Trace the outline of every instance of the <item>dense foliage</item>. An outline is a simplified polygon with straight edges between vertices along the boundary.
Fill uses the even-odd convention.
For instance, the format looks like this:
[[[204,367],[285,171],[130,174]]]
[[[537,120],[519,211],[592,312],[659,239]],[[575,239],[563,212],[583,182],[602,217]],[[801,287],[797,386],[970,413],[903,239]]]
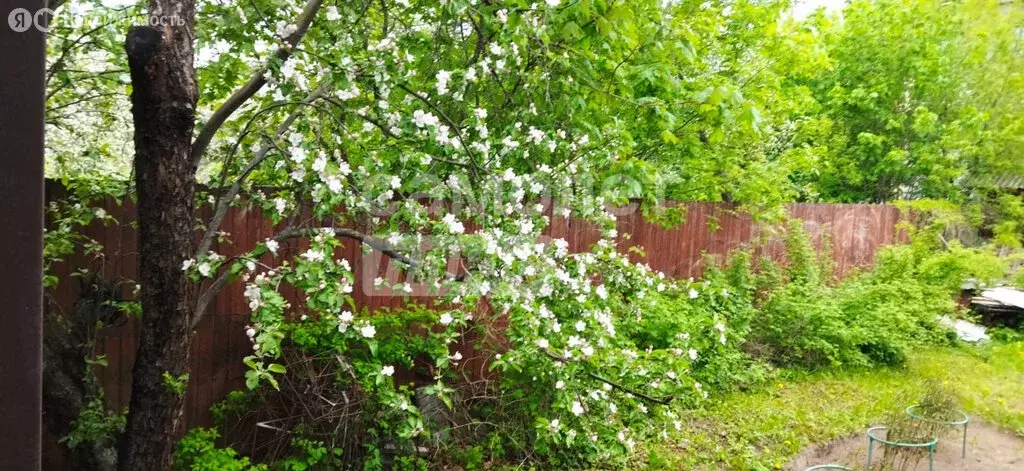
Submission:
[[[640,199],[645,216],[672,225],[680,217],[664,200],[735,201],[761,219],[777,219],[787,201],[882,202],[933,197],[972,215],[955,221],[992,236],[1003,249],[1022,245],[1024,202],[993,178],[1021,170],[1024,89],[1019,8],[992,1],[852,1],[841,13],[790,18],[787,1],[527,1],[415,0],[340,2],[257,0],[243,3],[199,2],[197,28],[200,127],[196,139],[204,219],[197,224],[199,250],[180,267],[200,289],[196,323],[225,284],[242,283],[252,318],[245,334],[252,340],[243,406],[224,405],[224,416],[273,418],[283,403],[304,411],[275,452],[250,458],[289,469],[359,462],[369,467],[422,467],[430,459],[472,465],[503,460],[566,467],[621,465],[646,440],[664,439],[683,427],[678,410],[700,406],[709,394],[759,383],[780,367],[899,365],[914,345],[948,341],[938,316],[956,312],[950,296],[966,277],[1000,280],[1009,268],[990,248],[967,249],[941,238],[947,225],[920,224],[911,246],[885,249],[876,268],[838,282],[797,224],[787,230],[788,264],[780,266],[741,252],[700,280],[672,280],[618,251],[613,205]],[[55,21],[48,76],[51,141],[47,170],[74,191],[53,206],[46,248],[49,264],[80,248],[102,257],[96,245],[74,233],[78,226],[113,219],[90,205],[105,196],[136,197],[128,179],[127,88],[119,28],[95,27],[139,19],[141,5],[112,9],[98,1],[63,6]],[[219,229],[228,208],[242,203],[261,210],[280,230],[230,260],[215,251],[234,238]],[[249,469],[249,458],[215,446],[217,431],[196,430],[179,446],[179,465],[188,469]],[[556,216],[583,219],[601,228],[595,244],[571,254],[566,240],[541,237]],[[370,286],[383,294],[433,296],[435,304],[374,313],[355,303],[352,292]],[[390,278],[359,272],[338,254],[348,244],[384,255],[403,269]],[[167,386],[183,392],[188,377],[167,375]],[[335,426],[351,425],[361,439],[355,446]],[[224,106],[255,83],[236,109]]]
[[[884,248],[879,254],[876,267],[870,272],[850,277],[833,286],[820,281],[823,276],[814,265],[792,265],[786,269],[788,282],[768,295],[762,310],[762,316],[752,337],[752,342],[761,353],[781,364],[812,366],[841,365],[863,366],[876,365],[894,365],[902,363],[910,346],[942,339],[942,330],[938,324],[939,316],[952,314],[955,310],[952,296],[958,288],[928,283],[919,276],[919,264],[930,262],[916,260],[909,247]],[[809,250],[805,241],[790,235],[789,253]]]
[[[286,381],[304,385],[311,381],[292,367],[313,358],[327,365],[344,356],[346,362],[333,378],[362,402],[358,418],[307,421],[296,427],[326,450],[347,444],[347,436],[337,434],[339,422],[368,434],[356,447],[344,450],[371,463],[392,465],[425,443],[429,451],[406,463],[455,463],[473,468],[487,462],[518,462],[525,459],[557,467],[625,465],[624,459],[645,452],[636,445],[665,443],[686,427],[687,410],[702,409],[707,395],[757,387],[777,378],[780,370],[816,370],[838,366],[871,367],[903,365],[912,349],[955,342],[955,335],[940,324],[940,317],[958,315],[953,296],[965,279],[994,282],[1009,276],[1009,265],[977,263],[993,256],[992,248],[935,250],[931,240],[936,234],[921,230],[915,243],[881,250],[876,268],[837,281],[831,278],[830,264],[816,253],[800,224],[793,224],[786,234],[787,258],[792,262],[782,267],[764,259],[753,265],[749,253],[738,251],[720,267],[713,265],[703,280],[672,283],[646,297],[650,302],[635,316],[613,318],[619,345],[631,345],[624,356],[607,355],[601,370],[542,351],[526,355],[508,348],[518,335],[514,326],[500,333],[444,312],[416,307],[372,316],[362,329],[373,326],[374,338],[370,341],[356,333],[339,337],[335,320],[285,322],[283,327],[301,356],[290,355]],[[432,350],[445,348],[446,338],[456,332],[473,340],[472,352],[482,348],[498,376],[480,377],[464,369],[439,370],[419,360]],[[252,410],[264,410],[282,394],[264,386],[259,390],[233,397],[217,413],[228,429],[252,417]],[[584,330],[558,311],[549,314],[576,338]],[[421,390],[439,394],[445,399],[440,415],[424,400]],[[271,463],[304,455],[300,448],[285,446]],[[412,379],[399,380],[395,370],[380,365],[397,365],[414,374]],[[438,314],[445,329],[414,328],[411,324],[431,325]],[[433,374],[438,383],[425,385],[414,378]],[[599,406],[606,408],[599,422],[587,417]],[[459,350],[447,358],[455,365],[464,359]],[[602,432],[610,435],[611,446],[601,443]],[[497,335],[507,337],[498,342],[480,340]],[[650,400],[669,399],[667,409]],[[602,377],[614,377],[622,383],[601,382]],[[520,355],[524,359],[511,364],[508,357]],[[657,360],[642,364],[640,355]]]
[[[823,11],[798,20],[788,16],[788,2],[610,2],[545,2],[540,5],[404,2],[384,8],[325,5],[295,54],[282,63],[270,60],[269,85],[227,125],[201,175],[213,184],[223,185],[246,166],[245,149],[255,152],[288,115],[287,110],[329,80],[332,91],[310,103],[320,138],[315,149],[357,157],[368,149],[406,182],[394,156],[423,153],[432,156],[431,170],[446,167],[438,150],[410,136],[394,119],[420,109],[437,117],[451,139],[470,148],[473,133],[512,138],[543,122],[565,130],[578,126],[616,158],[609,168],[629,178],[618,182],[624,197],[738,201],[764,209],[792,199],[856,202],[928,197],[962,201],[987,199],[1001,188],[997,177],[1021,172],[1022,87],[1021,12],[1013,3],[985,0],[955,2],[863,0],[850,3],[841,13]],[[50,46],[48,116],[51,133],[48,167],[51,176],[127,176],[132,146],[125,129],[127,83],[117,26],[142,18],[139,7],[104,7],[101,2],[72,2],[57,16]],[[265,62],[301,5],[273,1],[239,6],[200,2],[199,39],[200,108],[208,114]],[[270,183],[288,180],[258,167],[251,180]],[[404,75],[400,83],[380,88],[381,73]],[[325,119],[331,104],[343,103],[350,111]],[[475,108],[491,112],[480,129],[473,118]],[[531,156],[552,162],[543,151]],[[354,170],[363,162],[346,160]],[[376,110],[382,98],[390,107]]]

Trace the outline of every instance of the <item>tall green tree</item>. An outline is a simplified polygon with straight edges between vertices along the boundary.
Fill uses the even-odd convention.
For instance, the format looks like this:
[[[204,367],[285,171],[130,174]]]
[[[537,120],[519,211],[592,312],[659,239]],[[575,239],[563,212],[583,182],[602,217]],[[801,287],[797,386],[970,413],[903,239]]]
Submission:
[[[810,120],[805,144],[813,145],[821,159],[808,179],[823,200],[846,202],[883,202],[897,199],[946,198],[961,202],[968,199],[968,183],[997,169],[1021,168],[1018,133],[1021,111],[1015,105],[1024,94],[1019,80],[1019,8],[997,2],[877,1],[852,1],[837,19],[818,13],[809,21],[824,32],[820,40],[828,52],[830,65],[808,82],[820,107]]]

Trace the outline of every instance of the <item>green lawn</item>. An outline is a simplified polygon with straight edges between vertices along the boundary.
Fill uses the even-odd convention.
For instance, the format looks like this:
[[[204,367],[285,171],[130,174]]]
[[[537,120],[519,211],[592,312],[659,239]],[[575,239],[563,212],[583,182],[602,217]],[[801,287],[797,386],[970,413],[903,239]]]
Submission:
[[[974,347],[921,349],[913,352],[905,368],[868,371],[833,371],[808,375],[789,374],[788,378],[759,391],[732,394],[716,401],[706,409],[688,413],[689,425],[670,445],[648,446],[645,468],[682,469],[747,469],[756,470],[781,468],[807,445],[855,433],[892,410],[900,409],[920,398],[928,388],[928,383],[938,383],[955,392],[967,412],[1024,436],[1024,342]]]

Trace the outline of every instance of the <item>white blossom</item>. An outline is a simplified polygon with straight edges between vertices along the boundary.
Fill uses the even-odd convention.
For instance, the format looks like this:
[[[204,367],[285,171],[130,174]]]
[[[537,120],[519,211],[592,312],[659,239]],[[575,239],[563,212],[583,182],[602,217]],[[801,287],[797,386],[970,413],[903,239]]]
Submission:
[[[314,161],[311,168],[315,172],[322,172],[326,167],[327,161],[326,156],[321,154]]]
[[[274,255],[276,256],[277,255],[277,251],[279,247],[279,243],[275,240],[271,239],[266,239],[265,244],[266,248]]]
[[[297,25],[293,24],[287,24],[282,21],[277,24],[276,35],[282,39],[287,39],[297,31],[298,29]]]
[[[341,19],[341,16],[336,6],[331,5],[326,8],[326,19],[330,21],[336,21]]]
[[[413,114],[413,122],[417,127],[422,128],[429,126],[437,126],[439,123],[439,119],[431,113],[420,110],[416,110]]]
[[[338,193],[342,191],[343,187],[343,181],[337,177],[332,175],[327,178],[326,181],[329,190],[334,193]]]
[[[437,93],[440,95],[446,95],[448,91],[449,82],[451,78],[451,72],[443,70],[437,71],[436,78],[437,81],[436,86]]]
[[[325,259],[323,252],[312,249],[309,249],[301,255],[301,257],[311,262],[319,262]]]
[[[456,219],[455,215],[451,213],[447,213],[442,219],[442,223],[443,222],[448,226],[448,231],[454,234],[460,234],[464,233],[465,229],[464,224]]]

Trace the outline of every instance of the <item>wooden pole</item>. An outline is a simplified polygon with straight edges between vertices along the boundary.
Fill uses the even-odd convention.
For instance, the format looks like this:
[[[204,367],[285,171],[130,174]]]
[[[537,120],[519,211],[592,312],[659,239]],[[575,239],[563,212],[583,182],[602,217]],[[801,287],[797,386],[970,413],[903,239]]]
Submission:
[[[42,280],[43,178],[45,33],[35,26],[35,15],[44,5],[42,0],[0,0],[0,13],[7,23],[0,25],[0,159],[0,306],[0,470],[39,470],[41,466]],[[39,21],[45,26],[46,17],[39,15]]]

